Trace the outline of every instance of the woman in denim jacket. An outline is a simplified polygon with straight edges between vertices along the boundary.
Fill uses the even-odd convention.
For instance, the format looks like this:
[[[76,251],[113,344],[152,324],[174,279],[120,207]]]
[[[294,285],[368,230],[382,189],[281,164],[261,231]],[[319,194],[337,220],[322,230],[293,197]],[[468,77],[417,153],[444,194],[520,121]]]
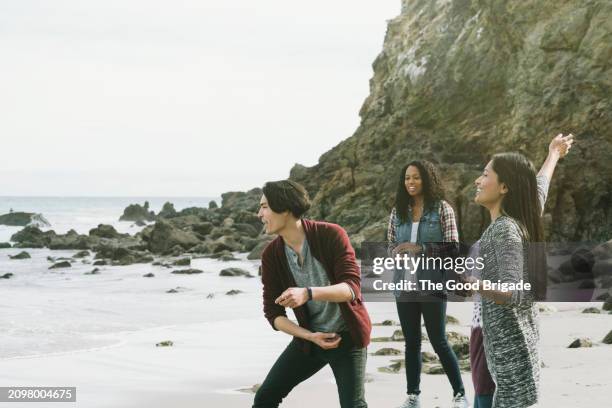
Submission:
[[[395,204],[389,219],[388,235],[389,251],[391,256],[402,254],[419,257],[423,254],[427,256],[444,256],[446,251],[440,243],[458,243],[458,234],[453,209],[445,200],[442,184],[433,164],[425,161],[413,161],[402,168],[398,182]],[[420,392],[421,354],[421,314],[431,343],[436,352],[453,388],[452,408],[468,407],[456,355],[450,347],[445,334],[446,301],[443,293],[434,293],[439,297],[406,295],[406,293],[396,292],[396,305],[405,341],[405,360],[408,397],[400,408],[420,408],[419,396]],[[424,270],[420,267],[418,271],[395,270],[394,282],[412,278],[425,279],[440,282],[444,282],[444,270]]]

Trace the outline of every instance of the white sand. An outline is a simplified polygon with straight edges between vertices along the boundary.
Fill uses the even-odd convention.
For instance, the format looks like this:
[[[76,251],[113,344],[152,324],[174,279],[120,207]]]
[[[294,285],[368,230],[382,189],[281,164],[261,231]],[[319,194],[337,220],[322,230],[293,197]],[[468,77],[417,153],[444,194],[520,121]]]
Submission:
[[[0,348],[0,386],[77,386],[77,403],[55,403],[52,407],[224,407],[251,407],[253,394],[236,391],[262,381],[275,359],[290,340],[289,336],[272,330],[261,313],[261,285],[258,279],[217,277],[220,267],[239,266],[255,271],[256,263],[245,261],[225,263],[204,259],[194,261],[193,266],[212,272],[189,276],[172,275],[168,269],[146,265],[122,267],[102,267],[102,275],[84,276],[83,272],[92,269],[91,265],[79,265],[72,269],[56,273],[47,272],[46,255],[60,256],[60,251],[31,250],[35,260],[10,263],[2,259],[14,250],[0,250],[0,272],[15,271],[13,278],[0,283],[0,344],[8,346]],[[583,308],[598,304],[554,304],[559,311],[541,316],[542,354],[546,367],[542,372],[542,407],[608,407],[612,390],[609,374],[612,347],[598,343],[612,328],[612,315],[587,315],[579,313]],[[398,357],[369,357],[367,371],[373,381],[366,385],[369,407],[394,407],[402,402],[405,390],[405,374],[385,374],[376,370]],[[283,407],[338,407],[332,371],[327,367],[294,390],[284,402]],[[451,389],[445,375],[424,375],[421,386],[423,407],[449,407]],[[460,319],[461,325],[448,328],[468,335],[472,304],[450,303],[447,312]],[[368,303],[373,322],[397,318],[394,305],[390,303]],[[596,343],[592,349],[566,349],[567,345],[577,337],[589,337]],[[372,343],[369,352],[385,347],[403,348],[403,343]],[[373,336],[388,335],[397,328],[376,326]],[[462,375],[469,398],[473,396],[470,373]],[[167,294],[165,290],[179,286],[189,289],[181,293]],[[223,294],[230,289],[240,289],[246,293],[231,297]],[[173,340],[174,347],[154,347],[161,340]],[[148,270],[155,272],[156,278],[141,278]],[[28,407],[49,407],[46,403],[28,403]],[[216,292],[215,299],[205,299],[209,292]],[[424,342],[423,349],[431,351],[431,346]]]

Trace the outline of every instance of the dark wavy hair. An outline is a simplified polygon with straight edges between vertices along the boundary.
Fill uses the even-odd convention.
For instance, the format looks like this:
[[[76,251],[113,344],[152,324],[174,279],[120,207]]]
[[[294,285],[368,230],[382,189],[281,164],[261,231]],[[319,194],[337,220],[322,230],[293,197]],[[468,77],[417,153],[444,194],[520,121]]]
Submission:
[[[311,204],[308,193],[302,185],[292,180],[268,181],[263,187],[263,193],[267,200],[269,207],[276,213],[281,213],[288,211],[292,213],[298,219],[302,217],[310,208]]]
[[[405,174],[408,167],[413,166],[418,169],[422,182],[422,189],[424,197],[424,208],[431,209],[435,203],[444,199],[445,193],[443,184],[436,168],[432,162],[415,160],[403,166],[398,179],[395,203],[396,213],[402,223],[408,222],[408,207],[413,205],[413,199],[406,190],[405,183]]]
[[[505,184],[508,190],[503,199],[501,205],[502,214],[513,218],[518,224],[522,232],[524,239],[528,243],[528,261],[529,279],[537,301],[544,299],[546,292],[547,276],[546,257],[544,245],[544,231],[542,221],[542,215],[543,209],[538,198],[536,171],[534,165],[523,154],[512,152],[496,154],[491,158],[491,165],[498,178],[499,182]]]

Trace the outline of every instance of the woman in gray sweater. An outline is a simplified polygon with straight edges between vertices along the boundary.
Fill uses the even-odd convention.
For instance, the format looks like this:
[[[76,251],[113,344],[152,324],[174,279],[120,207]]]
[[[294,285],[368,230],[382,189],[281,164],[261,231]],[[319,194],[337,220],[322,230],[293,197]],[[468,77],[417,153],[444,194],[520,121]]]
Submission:
[[[535,169],[532,163],[519,153],[504,153],[494,155],[476,182],[477,190],[475,201],[489,210],[492,222],[484,232],[480,240],[480,256],[484,258],[484,267],[482,271],[482,280],[496,283],[517,284],[522,281],[531,285],[531,289],[519,290],[485,289],[481,281],[478,291],[482,299],[482,327],[487,365],[496,386],[493,401],[493,408],[519,408],[533,406],[538,400],[540,360],[538,351],[539,335],[537,313],[534,301],[544,298],[546,287],[546,269],[544,247],[535,243],[544,243],[544,237],[541,219],[541,207]],[[560,136],[563,142],[571,146],[573,135]],[[467,279],[475,282],[475,277]]]

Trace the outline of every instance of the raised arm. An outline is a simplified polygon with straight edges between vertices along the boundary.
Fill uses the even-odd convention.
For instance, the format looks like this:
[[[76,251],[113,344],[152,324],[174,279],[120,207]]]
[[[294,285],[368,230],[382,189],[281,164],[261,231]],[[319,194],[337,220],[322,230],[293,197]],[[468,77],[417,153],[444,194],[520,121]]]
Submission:
[[[556,166],[559,159],[564,157],[569,151],[574,141],[574,137],[571,133],[566,136],[559,134],[554,138],[552,140],[549,145],[549,152],[547,158],[538,172],[538,176],[545,176],[549,181],[551,180]]]

